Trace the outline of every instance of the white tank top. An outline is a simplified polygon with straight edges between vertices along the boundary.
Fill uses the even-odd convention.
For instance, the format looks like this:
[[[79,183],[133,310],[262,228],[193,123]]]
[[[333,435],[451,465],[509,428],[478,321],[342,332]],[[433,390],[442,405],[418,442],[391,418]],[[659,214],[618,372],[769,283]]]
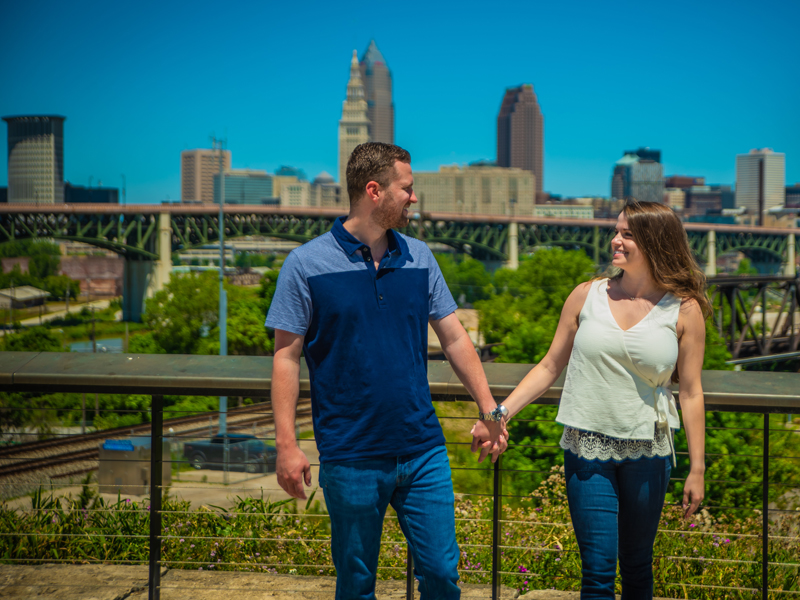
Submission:
[[[673,393],[668,387],[678,356],[677,322],[682,299],[668,292],[641,321],[626,331],[621,328],[611,312],[607,292],[608,278],[593,281],[579,317],[579,327],[575,337],[556,421],[563,425],[584,431],[598,433],[617,439],[654,441],[654,431],[681,428]]]

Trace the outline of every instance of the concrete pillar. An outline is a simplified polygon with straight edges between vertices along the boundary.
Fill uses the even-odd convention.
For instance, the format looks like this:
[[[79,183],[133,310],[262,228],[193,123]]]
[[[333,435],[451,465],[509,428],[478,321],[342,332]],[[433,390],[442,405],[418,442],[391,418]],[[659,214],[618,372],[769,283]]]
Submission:
[[[797,275],[796,266],[796,239],[794,233],[790,233],[787,242],[787,262],[784,269],[784,274],[788,276],[794,277]]]
[[[509,259],[506,266],[510,269],[516,270],[519,265],[518,250],[519,252],[518,231],[518,224],[514,222],[509,223],[508,246],[508,255]]]
[[[123,286],[123,321],[140,322],[145,309],[145,300],[164,288],[169,281],[172,267],[171,256],[171,223],[169,213],[161,213],[159,217],[159,232],[156,242],[159,259],[155,261],[125,259]]]
[[[124,264],[123,287],[123,299],[122,308],[124,321],[140,322],[144,311],[144,305],[154,269],[154,262],[147,260],[134,260],[127,258]]]
[[[705,272],[706,276],[714,276],[717,274],[716,267],[716,234],[714,230],[710,230],[707,235],[707,248]]]
[[[150,280],[147,292],[147,298],[151,297],[157,292],[163,289],[170,279],[172,266],[171,257],[171,222],[169,213],[165,212],[159,214],[159,230],[157,241],[157,251],[159,258],[154,264],[154,270]]]

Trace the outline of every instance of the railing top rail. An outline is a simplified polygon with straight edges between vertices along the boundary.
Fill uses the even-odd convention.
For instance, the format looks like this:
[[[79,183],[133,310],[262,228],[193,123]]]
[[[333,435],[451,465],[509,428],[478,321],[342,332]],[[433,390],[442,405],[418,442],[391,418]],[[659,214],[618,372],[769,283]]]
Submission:
[[[58,392],[92,392],[107,393],[244,396],[262,397],[270,394],[272,357],[239,356],[104,354],[43,352],[0,352],[0,391],[53,393]],[[702,376],[706,405],[711,410],[800,413],[800,374],[763,372],[704,371]],[[437,400],[469,400],[469,396],[448,363],[443,361],[429,361],[428,377],[433,397]],[[508,396],[533,366],[524,364],[483,363],[492,393],[498,399]],[[564,375],[543,395],[542,403],[555,404],[561,396]],[[302,364],[300,378],[301,394],[308,395],[310,387],[306,365]]]

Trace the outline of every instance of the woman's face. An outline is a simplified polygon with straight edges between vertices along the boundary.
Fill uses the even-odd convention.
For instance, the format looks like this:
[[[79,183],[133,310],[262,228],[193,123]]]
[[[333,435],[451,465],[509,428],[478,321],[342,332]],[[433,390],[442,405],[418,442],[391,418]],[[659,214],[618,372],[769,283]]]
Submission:
[[[628,222],[624,212],[620,213],[615,229],[617,233],[611,241],[612,257],[612,265],[627,271],[632,271],[647,267],[644,257],[638,248],[628,227]]]

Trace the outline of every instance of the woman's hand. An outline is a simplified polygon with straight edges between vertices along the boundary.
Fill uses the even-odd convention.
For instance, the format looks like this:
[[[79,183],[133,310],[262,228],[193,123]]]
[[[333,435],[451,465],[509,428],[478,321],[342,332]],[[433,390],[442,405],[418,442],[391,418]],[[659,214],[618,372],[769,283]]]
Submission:
[[[682,506],[684,510],[684,518],[688,518],[697,511],[704,497],[704,473],[690,473],[685,481],[683,495]]]

